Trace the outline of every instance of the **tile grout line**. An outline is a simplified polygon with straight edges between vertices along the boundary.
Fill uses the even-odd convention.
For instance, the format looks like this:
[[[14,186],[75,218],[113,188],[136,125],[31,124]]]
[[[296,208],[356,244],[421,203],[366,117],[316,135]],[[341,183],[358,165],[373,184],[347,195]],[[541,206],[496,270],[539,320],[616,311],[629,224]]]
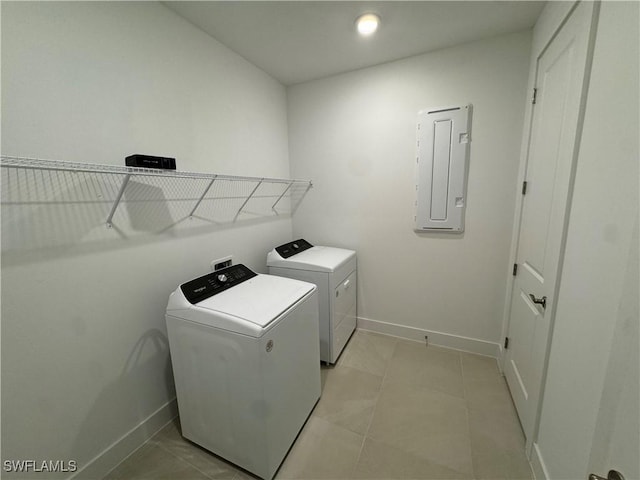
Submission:
[[[364,445],[368,436],[369,431],[378,406],[379,399],[382,391],[389,367],[389,362],[394,354],[398,344],[397,339],[395,339],[393,348],[390,356],[384,371],[380,385],[375,402],[373,410],[366,429],[363,435],[363,439],[361,447],[357,458],[355,464],[353,468],[351,477],[353,478],[358,465],[362,456],[362,453],[364,449]]]
[[[215,480],[215,478],[210,476],[186,459],[179,455],[171,451],[159,442],[155,444],[166,452],[188,465],[203,475],[208,479]],[[237,475],[237,472],[234,472],[234,479]]]
[[[471,431],[469,405],[468,391],[467,386],[465,379],[465,371],[463,359],[461,353],[459,353],[461,373],[463,384],[463,388],[465,404],[465,410],[467,423],[467,427],[471,460],[472,472],[473,478],[477,478],[476,466],[474,460],[473,449],[474,451]]]

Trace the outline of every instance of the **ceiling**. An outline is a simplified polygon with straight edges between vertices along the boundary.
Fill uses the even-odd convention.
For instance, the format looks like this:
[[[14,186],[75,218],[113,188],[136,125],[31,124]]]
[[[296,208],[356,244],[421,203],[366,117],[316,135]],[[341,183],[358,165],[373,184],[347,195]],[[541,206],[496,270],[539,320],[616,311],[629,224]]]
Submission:
[[[284,84],[291,85],[403,58],[467,42],[526,29],[533,26],[545,2],[521,1],[469,1],[255,1],[174,1],[162,2],[169,8]],[[383,18],[378,32],[372,37],[359,37],[355,30],[355,18],[365,12],[376,12]]]

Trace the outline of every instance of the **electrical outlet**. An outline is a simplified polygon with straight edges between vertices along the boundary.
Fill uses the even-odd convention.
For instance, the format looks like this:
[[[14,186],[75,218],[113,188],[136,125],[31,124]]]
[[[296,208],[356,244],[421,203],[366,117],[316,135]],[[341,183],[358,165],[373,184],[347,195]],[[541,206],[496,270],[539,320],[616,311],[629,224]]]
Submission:
[[[211,266],[211,270],[215,272],[215,271],[231,266],[233,263],[232,259],[232,255],[230,255],[212,261],[210,265]]]

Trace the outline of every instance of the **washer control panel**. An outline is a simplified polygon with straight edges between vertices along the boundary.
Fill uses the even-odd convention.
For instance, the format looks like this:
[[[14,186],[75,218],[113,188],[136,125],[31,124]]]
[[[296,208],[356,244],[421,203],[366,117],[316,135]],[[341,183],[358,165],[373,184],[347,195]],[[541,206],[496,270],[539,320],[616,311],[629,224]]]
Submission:
[[[283,258],[288,258],[296,254],[304,251],[313,247],[310,243],[303,239],[299,239],[279,246],[275,248],[278,254]]]
[[[190,303],[195,304],[254,277],[258,275],[242,264],[236,264],[198,278],[179,286],[185,297]]]

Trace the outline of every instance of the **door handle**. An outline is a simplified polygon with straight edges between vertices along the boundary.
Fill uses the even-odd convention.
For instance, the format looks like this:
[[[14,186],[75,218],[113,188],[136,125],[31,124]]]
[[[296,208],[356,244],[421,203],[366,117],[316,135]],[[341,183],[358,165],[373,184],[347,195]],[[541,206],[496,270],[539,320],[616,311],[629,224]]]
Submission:
[[[536,298],[533,294],[529,294],[529,296],[531,300],[534,304],[538,304],[542,306],[543,309],[546,309],[546,304],[547,298],[548,297],[544,296],[540,298]]]
[[[615,470],[610,470],[608,473],[607,477],[602,477],[598,475],[592,473],[589,475],[588,480],[625,480],[624,476],[619,472]]]

